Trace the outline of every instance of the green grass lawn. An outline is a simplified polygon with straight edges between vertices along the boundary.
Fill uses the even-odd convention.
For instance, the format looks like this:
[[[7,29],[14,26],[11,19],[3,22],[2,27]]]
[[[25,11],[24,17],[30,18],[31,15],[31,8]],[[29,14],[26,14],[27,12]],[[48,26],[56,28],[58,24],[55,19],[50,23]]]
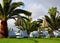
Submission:
[[[0,38],[0,43],[60,43],[60,38],[23,38],[19,39],[15,38],[2,38],[1,40]]]

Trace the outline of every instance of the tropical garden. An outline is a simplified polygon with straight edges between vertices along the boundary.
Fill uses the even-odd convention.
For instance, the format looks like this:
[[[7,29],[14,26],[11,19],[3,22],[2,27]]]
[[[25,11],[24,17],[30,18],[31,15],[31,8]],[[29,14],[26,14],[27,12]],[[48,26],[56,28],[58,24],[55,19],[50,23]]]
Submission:
[[[0,39],[0,42],[3,43],[7,43],[5,42],[10,43],[46,43],[44,42],[49,43],[47,42],[52,43],[59,43],[60,41],[59,42],[60,38],[59,40],[60,36],[60,13],[57,8],[58,7],[51,7],[48,11],[48,15],[44,15],[44,16],[41,20],[40,18],[36,20],[33,21],[31,16],[32,14],[32,12],[25,10],[21,9],[17,9],[17,7],[25,6],[24,5],[24,3],[22,2],[13,2],[12,4],[12,0],[2,0],[2,4],[0,4],[0,21],[1,19],[0,28],[0,38],[4,38],[2,39]],[[17,25],[18,31],[15,33],[13,29],[9,29],[7,22],[9,19],[14,19],[15,21],[15,23],[14,23],[16,27]],[[24,15],[26,16],[21,16],[21,14]],[[21,39],[18,39],[19,38]]]
[[[1,20],[1,23],[0,23],[0,38],[21,38],[21,37],[24,38],[25,36],[26,38],[30,38],[31,37],[32,39],[30,39],[30,41],[33,40],[32,43],[33,41],[36,41],[35,43],[37,43],[37,41],[36,40],[33,40],[33,38],[38,38],[38,40],[41,40],[41,39],[39,39],[39,38],[60,38],[60,29],[59,28],[60,28],[60,12],[57,10],[57,7],[52,7],[48,10],[48,15],[45,15],[43,19],[41,19],[40,18],[34,21],[33,21],[31,15],[32,15],[32,12],[26,10],[23,10],[23,9],[17,9],[17,7],[24,6],[24,3],[23,2],[14,2],[12,3],[12,0],[2,0],[2,4],[0,4],[0,20]],[[12,35],[11,36],[9,36],[9,32],[13,32],[13,28],[12,31],[9,30],[9,28],[8,28],[7,20],[9,20],[9,19],[14,19],[15,20],[15,23],[14,24],[15,24],[15,26],[19,26],[17,27],[18,28],[18,31],[16,33],[13,33],[13,34],[11,33]],[[26,16],[21,16],[21,14]],[[13,34],[15,34],[15,35],[13,35]],[[12,36],[14,36],[12,37]],[[16,37],[16,36],[18,36]],[[22,40],[24,40],[22,39]],[[22,36],[23,36],[23,37]],[[5,39],[4,39],[5,40]],[[9,39],[10,40],[10,39]],[[16,39],[17,40],[17,39]],[[27,40],[27,39],[26,39]],[[43,42],[42,43],[43,43]]]

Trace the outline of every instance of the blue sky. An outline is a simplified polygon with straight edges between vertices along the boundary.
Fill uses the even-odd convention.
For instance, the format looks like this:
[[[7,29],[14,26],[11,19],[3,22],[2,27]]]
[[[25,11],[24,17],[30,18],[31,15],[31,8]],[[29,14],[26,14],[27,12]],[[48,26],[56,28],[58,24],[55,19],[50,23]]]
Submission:
[[[31,13],[32,11],[32,16],[33,20],[37,20],[36,19],[44,17],[44,15],[45,15],[49,14],[47,13],[49,8],[53,7],[57,7],[60,12],[60,0],[13,0],[13,2],[17,2],[21,1],[24,2],[25,6],[20,8],[30,11]],[[14,27],[14,22],[16,21],[12,20],[8,20],[8,26],[10,27]],[[1,3],[1,0],[0,1]]]

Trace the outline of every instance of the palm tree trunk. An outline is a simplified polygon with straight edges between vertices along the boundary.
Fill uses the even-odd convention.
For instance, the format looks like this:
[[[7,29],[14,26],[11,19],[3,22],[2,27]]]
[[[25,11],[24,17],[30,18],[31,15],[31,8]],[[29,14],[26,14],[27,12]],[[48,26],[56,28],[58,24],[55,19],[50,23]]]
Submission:
[[[54,38],[55,37],[53,31],[54,30],[52,30],[48,31],[48,32],[50,36],[50,38]]]
[[[0,34],[0,38],[7,38],[8,36],[8,31],[7,24],[7,20],[2,20],[1,23]]]
[[[26,30],[28,35],[30,34],[30,31],[28,29]]]

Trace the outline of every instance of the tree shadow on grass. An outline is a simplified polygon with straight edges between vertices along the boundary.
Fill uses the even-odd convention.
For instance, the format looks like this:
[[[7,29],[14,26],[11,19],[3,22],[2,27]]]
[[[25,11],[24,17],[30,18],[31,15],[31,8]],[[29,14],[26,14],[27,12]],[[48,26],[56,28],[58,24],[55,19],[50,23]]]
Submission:
[[[34,43],[38,43],[38,41],[34,39],[28,39],[34,41]]]

